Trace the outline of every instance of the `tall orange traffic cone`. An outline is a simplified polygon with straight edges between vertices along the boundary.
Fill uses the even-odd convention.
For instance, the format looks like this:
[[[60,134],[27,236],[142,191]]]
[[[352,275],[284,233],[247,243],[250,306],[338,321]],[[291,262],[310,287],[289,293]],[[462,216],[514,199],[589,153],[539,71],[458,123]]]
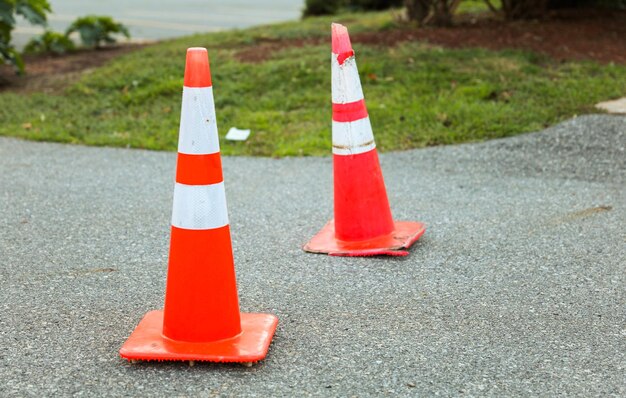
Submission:
[[[171,360],[229,362],[253,362],[263,359],[266,355],[278,322],[277,316],[269,314],[239,313],[239,308],[222,170],[209,64],[206,48],[189,48],[187,53],[179,138],[168,271],[164,310],[148,312],[120,350],[120,356],[130,360]]]
[[[394,222],[392,218],[372,130],[366,107],[353,51],[347,29],[340,24],[332,24],[332,130],[334,179],[334,210],[335,218],[330,222],[303,247],[305,251],[341,256],[365,256],[384,255],[403,256],[408,255],[408,251],[401,250],[409,247],[422,236],[425,230],[424,224],[417,222]]]

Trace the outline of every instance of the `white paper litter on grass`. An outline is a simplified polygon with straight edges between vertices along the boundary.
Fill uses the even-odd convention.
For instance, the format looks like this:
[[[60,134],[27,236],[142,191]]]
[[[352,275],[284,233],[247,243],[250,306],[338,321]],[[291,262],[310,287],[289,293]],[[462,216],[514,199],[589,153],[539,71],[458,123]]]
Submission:
[[[245,141],[249,136],[251,131],[248,129],[239,129],[235,127],[231,127],[227,134],[225,135],[226,140],[235,141]]]
[[[613,114],[626,114],[626,97],[625,97],[610,101],[601,102],[595,105],[597,109],[598,108],[606,111]]]

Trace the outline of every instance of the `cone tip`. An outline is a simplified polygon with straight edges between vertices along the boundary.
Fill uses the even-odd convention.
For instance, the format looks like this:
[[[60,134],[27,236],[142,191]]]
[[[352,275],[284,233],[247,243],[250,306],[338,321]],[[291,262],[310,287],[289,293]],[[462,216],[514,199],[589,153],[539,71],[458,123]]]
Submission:
[[[203,47],[191,47],[187,49],[187,53],[194,53],[198,52],[203,53],[207,53],[207,49]]]
[[[184,79],[184,85],[187,87],[209,87],[212,85],[210,71],[207,49],[202,47],[192,47],[187,49]]]
[[[354,55],[354,52],[352,48],[350,39],[347,28],[341,24],[333,23],[331,24],[332,38],[332,52],[338,56],[337,59],[340,65],[348,58]]]

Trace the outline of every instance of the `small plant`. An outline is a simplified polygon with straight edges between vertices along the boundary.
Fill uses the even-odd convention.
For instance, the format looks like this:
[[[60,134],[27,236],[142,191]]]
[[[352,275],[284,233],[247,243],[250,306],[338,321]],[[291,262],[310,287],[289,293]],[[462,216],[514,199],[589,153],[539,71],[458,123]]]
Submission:
[[[341,5],[343,5],[344,1],[338,0],[305,0],[305,7],[303,13],[304,17],[310,16],[323,15],[331,15],[337,13]]]
[[[100,16],[91,15],[77,18],[68,28],[66,32],[67,36],[75,32],[79,33],[82,42],[85,46],[98,48],[105,44],[115,43],[116,39],[112,34],[120,34],[128,38],[131,36],[128,30],[123,24],[114,21],[111,17],[105,16]]]
[[[49,31],[45,31],[42,35],[32,38],[27,44],[24,49],[24,52],[29,53],[44,53],[63,54],[74,50],[75,46],[71,39],[70,39],[65,35],[57,32]]]
[[[19,74],[24,72],[24,65],[21,56],[11,43],[12,32],[16,25],[15,15],[19,15],[25,18],[29,22],[34,25],[46,26],[46,20],[47,14],[51,11],[50,6],[47,0],[0,0],[0,64],[7,63],[13,66]]]

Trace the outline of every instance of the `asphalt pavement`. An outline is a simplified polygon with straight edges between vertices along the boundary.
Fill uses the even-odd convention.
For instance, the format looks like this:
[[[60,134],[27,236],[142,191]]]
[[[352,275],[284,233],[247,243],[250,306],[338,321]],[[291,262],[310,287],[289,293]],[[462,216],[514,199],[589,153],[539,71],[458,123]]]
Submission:
[[[487,396],[626,396],[626,117],[599,115],[578,117],[541,132],[482,143],[422,149],[382,155],[381,160],[395,219],[424,221],[429,228],[407,258],[338,258],[306,253],[299,248],[332,216],[332,158],[266,158],[226,157],[223,161],[241,308],[245,311],[275,313],[281,320],[266,360],[249,368],[238,365],[144,362],[133,365],[119,358],[117,351],[145,313],[163,305],[175,161],[174,153],[27,142],[0,137],[0,397],[49,396]]]

